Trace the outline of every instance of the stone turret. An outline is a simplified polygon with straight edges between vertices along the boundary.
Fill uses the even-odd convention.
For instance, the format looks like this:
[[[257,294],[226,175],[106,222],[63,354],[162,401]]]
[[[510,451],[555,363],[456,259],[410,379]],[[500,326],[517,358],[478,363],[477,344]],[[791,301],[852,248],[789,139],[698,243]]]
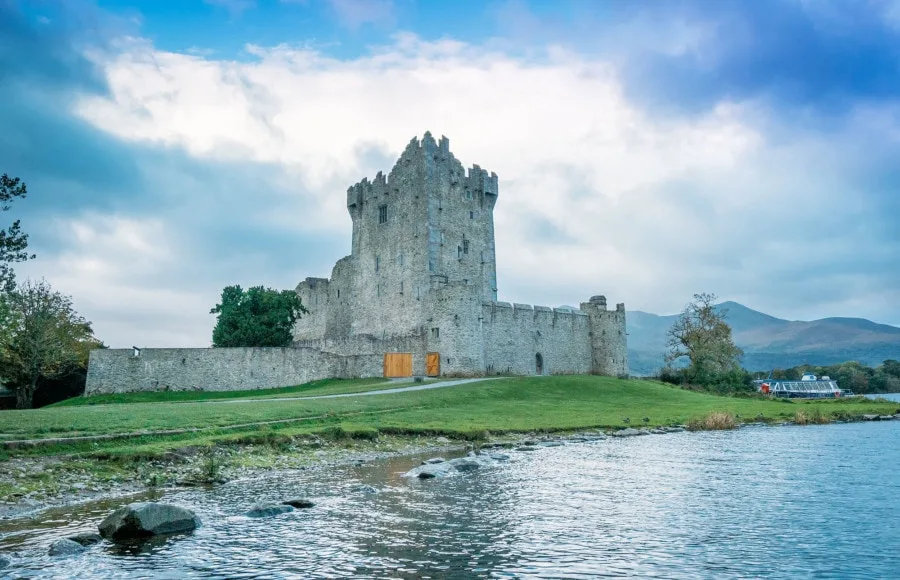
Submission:
[[[624,303],[617,304],[614,311],[608,310],[606,296],[598,295],[590,298],[589,302],[580,304],[580,309],[588,314],[590,322],[591,356],[591,372],[595,374],[615,376],[628,374],[626,320]]]

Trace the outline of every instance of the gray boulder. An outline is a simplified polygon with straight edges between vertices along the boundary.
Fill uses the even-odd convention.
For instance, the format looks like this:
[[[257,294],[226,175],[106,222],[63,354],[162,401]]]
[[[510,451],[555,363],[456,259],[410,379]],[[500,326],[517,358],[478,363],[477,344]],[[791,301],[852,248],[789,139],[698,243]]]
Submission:
[[[284,513],[290,512],[294,510],[294,506],[283,504],[257,504],[250,509],[245,515],[248,517],[255,518],[270,517]]]
[[[443,462],[441,463],[420,465],[404,474],[405,477],[413,477],[421,479],[429,479],[447,476],[454,471],[454,465],[450,462]]]
[[[72,540],[65,538],[55,540],[48,550],[48,556],[65,556],[77,554],[85,551],[87,549],[84,546]]]
[[[881,417],[880,415],[880,420],[884,421],[887,420],[893,420],[895,416],[891,415],[882,415]]]
[[[529,452],[538,450],[538,447],[537,447],[533,445],[523,445],[516,448],[514,449],[517,451]]]
[[[866,414],[862,415],[862,418],[867,421],[875,421],[879,420],[880,415],[870,414]]]
[[[507,461],[510,459],[510,455],[503,453],[493,453],[489,456],[492,460],[499,461]]]
[[[444,458],[440,457],[434,457],[436,458],[431,458],[424,461],[423,460],[423,465],[431,464],[435,464],[442,463],[446,461]]]
[[[296,498],[284,501],[283,504],[294,508],[301,509],[305,509],[314,507],[315,503],[307,499],[303,498]]]
[[[562,446],[565,444],[563,442],[559,441],[545,441],[538,444],[541,447],[557,447]]]
[[[463,472],[473,471],[478,469],[482,466],[482,462],[474,457],[466,457],[454,459],[448,462],[452,467],[458,471]]]
[[[152,502],[138,502],[121,507],[105,518],[99,526],[100,535],[104,538],[115,541],[143,538],[167,534],[192,531],[202,524],[200,520],[191,510],[177,506]]]
[[[102,538],[99,534],[90,532],[85,532],[73,536],[69,536],[68,539],[77,543],[83,546],[89,546],[97,544],[101,542]]]

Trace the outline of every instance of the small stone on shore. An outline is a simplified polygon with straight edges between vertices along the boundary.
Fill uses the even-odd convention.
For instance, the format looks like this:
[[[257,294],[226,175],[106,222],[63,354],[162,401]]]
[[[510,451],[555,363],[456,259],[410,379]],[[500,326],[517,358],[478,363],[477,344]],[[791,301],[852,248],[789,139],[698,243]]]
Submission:
[[[422,465],[426,465],[442,463],[446,461],[444,458],[440,457],[434,457],[423,461]]]
[[[626,429],[619,430],[612,433],[613,436],[618,437],[627,437],[638,436],[647,434],[647,432],[640,430],[632,428],[624,428]]]

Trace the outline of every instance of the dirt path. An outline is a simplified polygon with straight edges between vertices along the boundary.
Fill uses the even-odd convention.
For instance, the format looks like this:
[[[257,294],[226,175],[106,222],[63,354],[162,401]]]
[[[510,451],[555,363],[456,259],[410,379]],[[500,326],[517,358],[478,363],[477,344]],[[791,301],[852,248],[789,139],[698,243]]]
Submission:
[[[472,378],[447,381],[443,381],[431,384],[417,384],[412,386],[359,392],[355,393],[346,393],[326,395],[300,396],[267,398],[228,399],[203,401],[203,403],[228,404],[235,403],[263,402],[280,401],[310,400],[340,398],[391,394],[427,390],[461,385],[482,381],[495,380],[500,377],[493,377],[489,378]]]

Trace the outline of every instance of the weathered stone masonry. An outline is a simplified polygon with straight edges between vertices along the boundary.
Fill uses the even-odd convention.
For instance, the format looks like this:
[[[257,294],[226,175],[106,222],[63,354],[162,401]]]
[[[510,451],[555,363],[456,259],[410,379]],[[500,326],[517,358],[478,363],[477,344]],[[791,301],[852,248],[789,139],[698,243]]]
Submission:
[[[427,132],[422,140],[412,139],[387,177],[379,172],[373,181],[364,180],[348,189],[347,206],[353,222],[352,254],[337,262],[330,279],[308,278],[296,288],[311,314],[298,322],[295,332],[296,339],[343,338],[363,335],[382,340],[411,335],[423,338],[421,350],[412,351],[414,374],[423,365],[427,351],[440,354],[440,375],[597,373],[615,375],[627,373],[625,319],[624,304],[608,311],[605,296],[595,296],[577,311],[498,302],[493,213],[499,194],[498,177],[475,165],[466,171],[450,151],[446,137],[437,142]]]
[[[440,357],[439,375],[459,376],[509,373],[521,375],[587,373],[614,375],[628,373],[624,303],[608,311],[605,296],[595,296],[574,310],[498,302],[493,212],[499,196],[498,177],[475,165],[466,171],[450,151],[446,137],[437,142],[427,132],[422,140],[412,139],[389,174],[378,173],[373,181],[365,179],[347,190],[347,208],[353,223],[352,253],[336,263],[329,278],[306,278],[296,289],[309,311],[295,326],[295,346],[284,349],[144,349],[138,357],[130,350],[93,350],[88,373],[87,393],[142,390],[229,389],[264,388],[292,385],[327,377],[382,376],[386,353],[410,353],[413,375],[426,375],[426,356]]]

